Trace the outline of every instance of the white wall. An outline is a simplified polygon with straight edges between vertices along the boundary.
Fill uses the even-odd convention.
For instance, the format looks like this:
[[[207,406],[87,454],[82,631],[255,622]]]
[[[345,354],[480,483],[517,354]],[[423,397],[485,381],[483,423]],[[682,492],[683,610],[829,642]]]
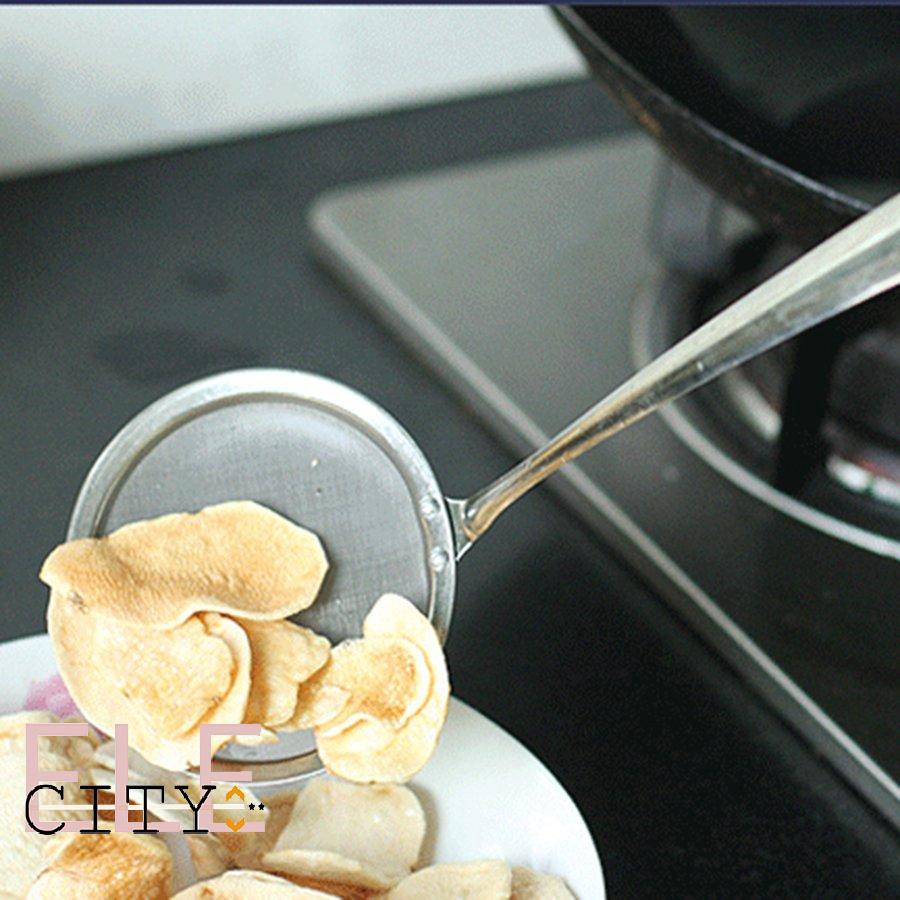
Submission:
[[[539,7],[21,7],[0,7],[0,176],[270,128],[360,111],[571,75],[581,71],[580,61],[547,10]]]

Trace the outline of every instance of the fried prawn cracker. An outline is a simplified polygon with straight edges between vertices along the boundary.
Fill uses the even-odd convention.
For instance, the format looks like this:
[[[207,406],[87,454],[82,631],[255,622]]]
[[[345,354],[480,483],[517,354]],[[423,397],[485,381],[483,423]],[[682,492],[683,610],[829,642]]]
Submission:
[[[329,566],[318,537],[269,509],[249,501],[234,501],[207,507],[196,513],[177,513],[126,525],[106,536],[73,540],[59,546],[45,560],[39,577],[54,591],[95,615],[110,617],[129,625],[171,629],[199,611],[211,611],[251,619],[276,619],[290,616],[313,604]]]

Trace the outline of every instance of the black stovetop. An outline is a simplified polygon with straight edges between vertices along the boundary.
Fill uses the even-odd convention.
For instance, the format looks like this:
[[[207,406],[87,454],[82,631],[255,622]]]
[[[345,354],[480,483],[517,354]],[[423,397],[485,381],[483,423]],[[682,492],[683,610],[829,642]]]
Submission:
[[[0,517],[0,637],[6,639],[42,631],[45,594],[34,576],[42,556],[63,534],[73,496],[93,457],[124,420],[157,396],[184,382],[224,368],[258,364],[305,368],[336,377],[371,394],[409,428],[451,493],[486,482],[512,460],[349,296],[315,266],[308,251],[305,218],[309,201],[330,186],[587,138],[625,127],[623,119],[591,84],[579,82],[314,127],[212,147],[10,182],[0,186],[2,269],[0,280],[0,411],[2,418]],[[875,815],[702,644],[623,564],[542,491],[528,498],[465,559],[448,649],[456,692],[515,734],[552,768],[580,805],[598,842],[612,896],[889,896],[900,891],[900,866],[894,837]]]

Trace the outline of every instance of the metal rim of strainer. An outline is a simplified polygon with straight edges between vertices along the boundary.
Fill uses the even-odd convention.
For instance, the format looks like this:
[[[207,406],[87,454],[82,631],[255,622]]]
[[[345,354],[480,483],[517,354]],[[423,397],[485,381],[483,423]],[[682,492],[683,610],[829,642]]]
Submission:
[[[373,440],[394,461],[410,492],[425,539],[426,559],[422,562],[429,574],[428,615],[443,643],[450,623],[455,591],[455,555],[452,525],[442,491],[425,456],[407,431],[383,408],[355,390],[326,377],[296,370],[260,368],[228,371],[189,383],[160,398],[126,423],[101,452],[88,473],[76,498],[67,532],[67,540],[102,534],[109,509],[132,470],[160,441],[187,422],[223,406],[246,401],[281,401],[305,403],[344,418]],[[254,788],[278,789],[322,771],[322,764],[314,751],[281,760],[240,762],[240,766],[250,771]]]

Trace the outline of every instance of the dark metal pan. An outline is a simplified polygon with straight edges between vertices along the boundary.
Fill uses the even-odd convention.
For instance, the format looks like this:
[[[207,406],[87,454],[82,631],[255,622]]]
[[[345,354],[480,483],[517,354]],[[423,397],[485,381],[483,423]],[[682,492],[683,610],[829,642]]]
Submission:
[[[554,11],[596,75],[632,116],[679,162],[724,197],[749,211],[762,225],[805,247],[820,241],[897,189],[900,178],[900,9],[889,7],[562,7]]]

